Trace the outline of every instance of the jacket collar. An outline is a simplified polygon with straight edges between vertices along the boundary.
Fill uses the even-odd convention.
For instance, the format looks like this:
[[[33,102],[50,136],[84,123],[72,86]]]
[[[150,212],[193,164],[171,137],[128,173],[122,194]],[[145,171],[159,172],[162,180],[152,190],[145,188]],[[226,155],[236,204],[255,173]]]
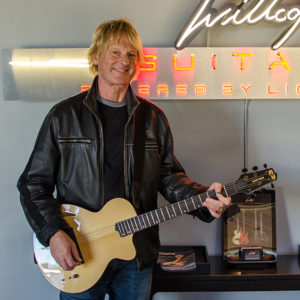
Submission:
[[[97,114],[98,110],[98,106],[99,104],[97,98],[99,93],[98,88],[98,74],[94,79],[91,87],[88,91],[85,99],[84,100],[84,104],[95,113]],[[130,85],[129,86],[127,90],[125,98],[126,100],[128,112],[128,116],[131,116],[134,111],[135,108],[139,103],[140,102],[135,95]]]

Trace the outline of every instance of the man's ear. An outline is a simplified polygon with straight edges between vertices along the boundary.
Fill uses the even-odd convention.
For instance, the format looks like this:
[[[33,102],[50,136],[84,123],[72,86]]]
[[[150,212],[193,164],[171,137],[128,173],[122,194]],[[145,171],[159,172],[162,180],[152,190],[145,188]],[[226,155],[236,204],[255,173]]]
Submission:
[[[99,59],[99,55],[96,55],[96,54],[92,56],[92,61],[94,65],[98,65]]]

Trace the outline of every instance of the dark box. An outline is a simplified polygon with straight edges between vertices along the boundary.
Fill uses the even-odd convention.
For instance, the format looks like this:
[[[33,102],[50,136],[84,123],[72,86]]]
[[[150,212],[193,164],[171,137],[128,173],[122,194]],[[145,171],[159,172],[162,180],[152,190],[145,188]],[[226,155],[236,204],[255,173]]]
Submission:
[[[161,269],[160,264],[157,263],[154,268],[155,268],[155,273],[158,274],[164,274],[168,273],[169,274],[174,273],[178,274],[179,272],[182,274],[186,274],[205,275],[210,274],[210,263],[208,255],[206,246],[161,246],[161,247],[160,251],[165,252],[173,252],[185,250],[193,249],[195,253],[196,268],[194,270],[186,271],[178,271],[180,272],[172,271],[165,271]]]

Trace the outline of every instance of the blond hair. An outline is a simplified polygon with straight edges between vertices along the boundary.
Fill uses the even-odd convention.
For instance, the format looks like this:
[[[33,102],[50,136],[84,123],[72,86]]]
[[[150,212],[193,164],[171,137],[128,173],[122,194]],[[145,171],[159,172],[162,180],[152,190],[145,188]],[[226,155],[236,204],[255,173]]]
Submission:
[[[143,63],[143,59],[142,46],[141,40],[136,30],[132,24],[126,19],[122,18],[123,19],[113,20],[107,21],[99,25],[96,29],[93,35],[92,40],[90,47],[88,51],[88,59],[90,71],[94,74],[98,74],[98,70],[96,65],[94,65],[93,60],[96,55],[101,55],[108,45],[111,40],[119,40],[123,34],[127,37],[130,43],[136,48],[137,52],[137,58],[140,65],[144,64]]]

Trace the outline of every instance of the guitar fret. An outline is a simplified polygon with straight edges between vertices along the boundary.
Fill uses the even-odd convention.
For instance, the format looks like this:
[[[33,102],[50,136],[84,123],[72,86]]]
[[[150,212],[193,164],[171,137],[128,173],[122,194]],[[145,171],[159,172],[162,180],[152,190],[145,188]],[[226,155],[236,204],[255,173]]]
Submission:
[[[156,223],[151,212],[150,211],[150,215],[153,221],[153,224],[157,224]]]
[[[148,217],[147,213],[144,215],[146,215],[149,225],[148,227],[152,226],[151,225],[150,221]]]
[[[202,195],[198,194],[199,199],[201,203],[201,206],[203,205],[202,198],[201,200],[201,196]],[[200,206],[200,205],[198,206],[199,208]]]
[[[156,216],[157,214],[158,223],[160,223],[161,222],[159,217],[158,214],[157,210],[155,210]]]
[[[140,229],[144,228],[143,227],[140,221],[140,217],[138,215],[137,219],[140,226]]]
[[[136,232],[138,228],[137,228],[135,220],[135,218],[132,218],[130,219],[132,224],[133,230],[133,232]],[[135,224],[135,229],[134,227]]]
[[[162,208],[160,208],[161,215],[163,216],[163,220],[166,221],[165,217],[162,211]]]
[[[177,203],[180,210],[181,214],[183,214],[183,212],[179,203],[178,201]]]
[[[193,197],[192,199],[191,197],[192,201],[195,211],[197,209],[196,205],[195,205]],[[201,202],[201,199],[199,195],[198,195],[200,200]]]
[[[135,231],[138,231],[137,222],[136,224],[135,218],[135,217],[131,219],[134,221],[135,225]]]
[[[168,209],[166,206],[166,210],[168,214],[169,218],[170,221],[171,217]]]
[[[120,224],[118,223],[116,223],[116,229],[119,233],[122,237],[122,233],[120,229]]]
[[[127,221],[127,223],[128,229],[127,234],[131,234],[132,233],[131,230],[130,225],[128,220],[126,220],[125,225]]]
[[[131,232],[134,232],[134,227],[133,226],[132,219],[128,219],[130,226]]]
[[[227,197],[228,197],[228,193],[226,187],[227,186],[223,186],[223,188]]]
[[[205,194],[201,194],[203,195],[200,195],[201,199],[201,204],[203,207],[203,203],[206,199],[206,198]],[[197,207],[202,207],[200,205]],[[204,199],[202,199],[203,196]]]
[[[120,221],[120,225],[122,229],[122,236],[124,236],[126,231],[124,227],[124,226],[123,222],[124,224],[123,220],[121,223]]]
[[[173,219],[176,215],[176,212],[173,205],[171,205],[172,209],[173,209],[174,215],[172,215]]]
[[[183,212],[185,212],[185,213],[189,211],[189,209],[187,205],[186,200],[184,200],[184,202],[186,206],[187,210]]]
[[[144,227],[142,228],[147,228],[147,226],[144,219],[144,215],[141,215],[141,218],[144,224]]]

